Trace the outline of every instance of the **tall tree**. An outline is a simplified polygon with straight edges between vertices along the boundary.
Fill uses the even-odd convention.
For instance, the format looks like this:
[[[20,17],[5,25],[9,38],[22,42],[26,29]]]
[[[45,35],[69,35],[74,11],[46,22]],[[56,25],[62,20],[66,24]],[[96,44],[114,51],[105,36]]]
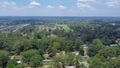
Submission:
[[[40,53],[36,50],[32,49],[30,50],[28,50],[20,53],[20,55],[24,58],[22,58],[25,63],[29,63],[31,58],[33,58],[31,57],[37,54],[38,54]]]
[[[32,56],[30,60],[29,64],[32,68],[36,68],[36,67],[44,65],[43,64],[43,59],[40,55],[36,54],[37,55]]]
[[[32,46],[30,40],[23,38],[25,39],[21,39],[17,41],[16,40],[16,44],[15,47],[14,47],[17,53],[19,54],[20,52],[28,50],[32,48]]]
[[[103,57],[99,55],[95,55],[95,56],[88,60],[89,64],[89,67],[92,68],[104,68],[103,65],[103,61],[102,63]]]
[[[6,64],[8,60],[8,55],[9,55],[7,51],[1,50],[0,51],[0,66],[3,68],[5,68]]]
[[[92,43],[91,45],[90,43],[88,50],[88,54],[89,56],[93,56],[97,54],[99,50],[103,49],[105,47],[102,42],[98,39],[94,39]]]

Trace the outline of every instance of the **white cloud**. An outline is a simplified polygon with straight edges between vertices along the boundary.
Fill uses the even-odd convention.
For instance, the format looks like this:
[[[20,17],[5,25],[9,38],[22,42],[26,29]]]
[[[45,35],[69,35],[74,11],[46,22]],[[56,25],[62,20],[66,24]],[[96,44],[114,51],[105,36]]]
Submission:
[[[40,3],[35,1],[31,1],[33,2],[30,2],[29,7],[32,8],[38,6],[40,6]]]
[[[77,0],[77,7],[82,9],[85,8],[93,9],[93,7],[88,3],[91,2],[95,2],[97,0]]]
[[[80,8],[92,8],[89,4],[79,3],[81,2],[77,3],[77,7]]]
[[[97,0],[95,0],[78,0],[78,2],[93,2]]]
[[[5,2],[0,2],[0,6],[3,7],[15,7],[16,5],[16,3],[14,2],[3,1]]]
[[[47,8],[54,8],[54,6],[48,5]]]
[[[62,9],[66,9],[66,7],[62,5],[60,5],[59,8]]]
[[[110,1],[106,3],[105,4],[109,7],[120,7],[119,3],[120,5],[120,1],[116,1],[118,0],[114,1]]]

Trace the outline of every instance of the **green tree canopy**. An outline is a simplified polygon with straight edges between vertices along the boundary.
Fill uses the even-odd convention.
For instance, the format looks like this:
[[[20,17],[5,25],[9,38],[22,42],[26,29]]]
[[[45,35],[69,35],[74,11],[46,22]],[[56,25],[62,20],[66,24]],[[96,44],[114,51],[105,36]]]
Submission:
[[[6,51],[2,50],[0,50],[0,66],[3,68],[4,68],[8,60],[8,55],[10,54]]]
[[[98,39],[94,39],[92,43],[91,45],[90,43],[88,50],[88,54],[89,56],[93,56],[97,54],[99,50],[103,49],[105,47],[102,42]]]
[[[99,55],[95,55],[95,56],[88,60],[89,64],[89,67],[92,68],[105,68],[101,66],[103,66],[103,62],[102,62],[104,58],[103,57]]]
[[[32,56],[30,60],[29,64],[32,68],[36,68],[38,66],[42,66],[43,64],[43,59],[40,55],[36,54],[37,55]]]
[[[30,40],[26,39],[21,39],[15,42],[17,43],[15,45],[17,46],[14,47],[16,51],[18,54],[23,51],[31,49],[32,47]]]
[[[99,52],[100,55],[106,57],[104,58],[116,57],[120,55],[120,47],[118,46],[114,46],[116,47],[109,47],[101,49]]]
[[[6,68],[15,68],[17,61],[16,59],[11,59],[13,60],[9,60],[7,64]]]
[[[20,54],[23,58],[23,61],[27,63],[29,63],[29,62],[32,57],[33,56],[37,54],[38,54],[40,53],[36,50],[32,49],[30,50],[28,50],[20,53]]]

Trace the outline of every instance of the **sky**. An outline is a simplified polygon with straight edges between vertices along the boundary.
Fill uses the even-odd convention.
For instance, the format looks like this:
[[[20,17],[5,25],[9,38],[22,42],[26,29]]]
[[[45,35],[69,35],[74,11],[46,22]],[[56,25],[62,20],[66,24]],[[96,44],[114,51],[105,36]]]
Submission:
[[[0,16],[113,16],[117,17],[120,16],[120,0],[0,0]]]

